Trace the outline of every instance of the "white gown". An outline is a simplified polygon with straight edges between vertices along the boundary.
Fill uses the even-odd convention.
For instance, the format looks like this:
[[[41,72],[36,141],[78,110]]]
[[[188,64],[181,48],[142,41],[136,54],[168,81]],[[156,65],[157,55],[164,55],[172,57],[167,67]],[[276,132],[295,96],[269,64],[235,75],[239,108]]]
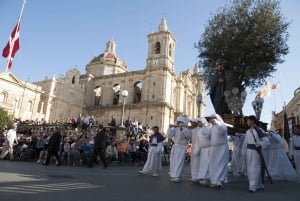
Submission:
[[[155,174],[159,174],[160,170],[161,172],[162,164],[162,159],[163,146],[163,142],[159,142],[161,143],[157,143],[157,146],[151,146],[149,145],[148,153],[147,158],[147,160],[143,168],[143,172],[148,173]]]
[[[191,133],[189,129],[184,127],[181,132],[179,127],[175,128],[169,128],[167,132],[169,139],[172,139],[174,143],[171,149],[170,158],[170,169],[169,173],[171,178],[173,178],[180,179],[181,177],[184,165],[185,157],[185,151],[187,143],[191,137]]]
[[[198,131],[197,140],[201,150],[200,157],[199,165],[199,169],[197,177],[197,179],[201,180],[205,180],[208,181],[209,179],[209,164],[211,144],[211,132],[210,127],[206,126],[205,127],[201,127]]]
[[[242,150],[245,135],[240,135],[238,136],[232,136],[231,139],[234,145],[234,147],[232,155],[231,166],[233,173],[234,176],[237,176],[242,175],[246,173],[246,164],[245,157],[243,157]]]
[[[300,181],[300,150],[296,150],[295,147],[296,145],[296,147],[300,147],[300,136],[298,135],[293,135],[293,137],[291,139],[290,143],[290,147],[289,154],[291,158],[293,156],[295,162],[296,168],[296,174],[297,172],[299,183]]]
[[[211,130],[211,146],[209,164],[209,175],[210,181],[212,185],[219,185],[223,182],[227,180],[227,171],[229,159],[229,149],[227,136],[227,128],[225,124],[221,122],[217,121],[216,125],[212,125]]]
[[[283,179],[290,180],[294,179],[298,176],[297,175],[291,163],[288,158],[287,154],[285,152],[283,143],[280,135],[278,134],[272,134],[269,136],[270,146],[269,144],[268,160],[266,161],[269,172],[273,179]]]
[[[191,171],[191,176],[192,180],[197,180],[198,171],[199,171],[200,153],[201,151],[199,146],[199,142],[197,140],[198,130],[201,128],[197,127],[191,130],[191,139],[192,143],[191,160],[191,165],[190,163]]]
[[[249,183],[249,190],[255,191],[260,188],[264,187],[262,182],[261,173],[261,160],[259,155],[257,151],[253,149],[247,149],[247,144],[256,144],[254,138],[254,136],[257,141],[257,145],[258,143],[262,148],[263,149],[269,145],[269,140],[267,136],[265,137],[259,138],[257,133],[255,129],[254,128],[250,128],[246,133],[243,145],[243,147],[242,151],[246,158],[246,164],[247,172]],[[251,132],[253,132],[253,136],[252,134]]]

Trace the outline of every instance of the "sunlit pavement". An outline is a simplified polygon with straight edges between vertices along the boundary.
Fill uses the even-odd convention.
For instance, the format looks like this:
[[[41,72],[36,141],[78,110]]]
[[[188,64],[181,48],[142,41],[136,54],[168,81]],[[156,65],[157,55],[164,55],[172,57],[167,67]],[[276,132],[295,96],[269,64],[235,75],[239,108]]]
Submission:
[[[245,177],[228,177],[229,182],[220,189],[205,187],[189,182],[189,166],[186,165],[182,183],[173,183],[169,181],[168,171],[168,167],[164,166],[161,175],[157,177],[145,175],[139,175],[137,172],[142,169],[142,166],[109,166],[106,170],[99,166],[94,166],[94,168],[66,166],[54,166],[56,165],[44,166],[31,162],[9,161],[0,161],[0,201],[61,201],[94,201],[96,200],[109,201],[184,201],[203,200],[207,201],[212,200],[235,200],[246,201],[250,200],[277,201],[295,201],[300,199],[300,185],[295,181],[274,181],[273,185],[266,183],[264,191],[252,193],[248,193],[248,184]]]

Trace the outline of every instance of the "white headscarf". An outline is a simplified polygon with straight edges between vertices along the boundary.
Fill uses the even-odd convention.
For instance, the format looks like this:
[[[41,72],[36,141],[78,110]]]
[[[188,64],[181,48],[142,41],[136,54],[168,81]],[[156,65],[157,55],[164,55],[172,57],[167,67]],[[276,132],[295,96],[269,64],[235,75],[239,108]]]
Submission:
[[[185,125],[188,125],[189,121],[189,119],[185,117],[181,116],[180,116],[176,119],[176,123],[181,122]]]
[[[221,116],[217,114],[214,113],[214,114],[209,115],[208,118],[214,118],[218,121],[224,123],[224,122]]]
[[[197,118],[199,122],[203,123],[202,124],[206,126],[208,123],[205,117],[201,117]]]

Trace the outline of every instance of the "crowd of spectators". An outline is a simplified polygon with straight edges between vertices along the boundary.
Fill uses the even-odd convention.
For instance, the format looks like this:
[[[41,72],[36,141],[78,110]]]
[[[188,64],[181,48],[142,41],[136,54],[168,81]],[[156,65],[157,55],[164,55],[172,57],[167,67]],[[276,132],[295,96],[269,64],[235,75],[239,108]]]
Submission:
[[[123,123],[126,128],[126,134],[119,139],[116,139],[116,121],[114,117],[112,117],[111,122],[106,126],[95,121],[93,117],[80,115],[76,118],[72,118],[66,122],[54,122],[50,123],[42,122],[18,122],[17,136],[18,142],[14,147],[14,160],[35,161],[41,164],[45,161],[47,154],[47,147],[49,139],[56,128],[61,132],[61,143],[59,153],[61,165],[86,166],[92,158],[94,142],[94,137],[100,130],[105,129],[106,133],[105,148],[105,156],[109,164],[117,164],[121,165],[128,164],[138,164],[143,165],[147,158],[149,137],[152,131],[150,127],[146,125],[144,126],[134,118],[132,121],[130,117]],[[169,153],[173,142],[169,141],[165,143],[164,151],[163,165],[168,165]],[[3,130],[0,139],[0,153],[1,151],[1,147],[5,146],[4,141],[5,130]]]

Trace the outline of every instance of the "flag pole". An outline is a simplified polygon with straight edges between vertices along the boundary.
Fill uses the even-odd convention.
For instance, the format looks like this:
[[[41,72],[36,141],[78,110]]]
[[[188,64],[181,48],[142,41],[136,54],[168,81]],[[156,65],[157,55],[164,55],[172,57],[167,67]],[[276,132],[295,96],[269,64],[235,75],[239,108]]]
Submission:
[[[23,0],[23,2],[20,14],[18,20],[16,32],[17,30],[18,32],[20,23],[22,16],[23,12],[26,1],[27,0]],[[8,58],[6,67],[6,71],[4,72],[8,72],[9,65],[11,61],[12,48],[11,49],[10,47]],[[14,44],[12,44],[12,46],[13,48]],[[15,42],[14,40],[13,43]]]

